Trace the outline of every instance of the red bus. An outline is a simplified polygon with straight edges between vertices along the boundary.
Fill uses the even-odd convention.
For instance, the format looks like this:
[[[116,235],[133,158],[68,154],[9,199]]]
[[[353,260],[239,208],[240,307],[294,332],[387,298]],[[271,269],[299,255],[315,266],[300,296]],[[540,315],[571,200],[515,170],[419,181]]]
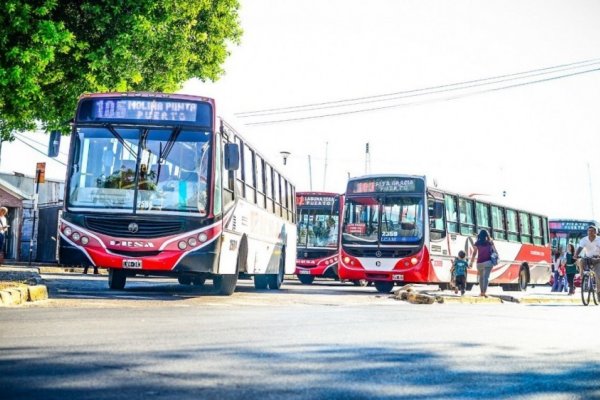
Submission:
[[[476,233],[482,228],[490,232],[500,256],[500,262],[491,270],[490,285],[499,285],[506,290],[526,290],[527,285],[548,284],[551,272],[551,259],[547,217],[542,215],[434,188],[427,188],[425,177],[409,175],[371,175],[348,180],[342,226],[340,261],[338,269],[340,278],[357,279],[364,277],[375,284],[377,290],[384,293],[391,291],[395,283],[412,283],[437,284],[446,289],[450,281],[450,268],[459,251],[464,250],[470,258]],[[467,280],[469,289],[477,280],[476,269],[470,269]]]
[[[296,192],[297,212],[297,253],[295,273],[302,284],[311,284],[316,277],[338,278],[337,272],[339,245],[339,221],[343,206],[343,195],[323,192]]]
[[[109,288],[124,289],[128,277],[139,275],[175,276],[181,284],[203,285],[206,279],[211,279],[217,292],[224,295],[233,294],[239,277],[253,277],[256,288],[280,289],[284,274],[293,274],[296,254],[295,194],[293,185],[247,141],[216,115],[214,99],[187,95],[152,93],[107,93],[83,95],[79,100],[73,125],[66,181],[64,209],[59,222],[59,263],[67,265],[91,265],[109,269]],[[57,148],[53,134],[49,152]]]

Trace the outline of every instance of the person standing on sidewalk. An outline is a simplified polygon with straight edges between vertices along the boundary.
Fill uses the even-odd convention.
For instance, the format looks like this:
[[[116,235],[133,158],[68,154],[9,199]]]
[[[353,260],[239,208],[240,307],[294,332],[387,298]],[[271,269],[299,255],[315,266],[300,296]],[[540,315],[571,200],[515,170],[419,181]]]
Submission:
[[[487,230],[482,229],[477,236],[477,240],[474,245],[474,251],[470,263],[470,267],[473,267],[475,260],[477,260],[478,279],[481,292],[479,296],[488,297],[486,293],[488,287],[491,270],[493,266],[492,259],[492,252],[497,252],[493,243]]]
[[[575,291],[574,278],[577,273],[577,267],[575,261],[575,246],[570,242],[567,246],[567,250],[565,253],[565,261],[566,273],[568,284],[569,290],[568,294],[573,295]]]
[[[0,207],[0,266],[4,261],[4,251],[5,237],[8,230],[8,226],[6,216],[9,210],[5,207]]]
[[[553,282],[551,292],[559,292],[559,268],[561,264],[562,260],[562,247],[559,246],[553,253],[552,264],[552,271],[553,275],[552,276]]]

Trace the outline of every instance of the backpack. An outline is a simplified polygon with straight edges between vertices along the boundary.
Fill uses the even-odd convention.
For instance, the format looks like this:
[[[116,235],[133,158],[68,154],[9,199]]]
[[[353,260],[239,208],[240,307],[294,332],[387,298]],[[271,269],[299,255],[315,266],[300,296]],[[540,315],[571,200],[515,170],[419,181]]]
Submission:
[[[490,255],[490,259],[492,266],[494,266],[498,264],[499,256],[494,245],[492,244],[489,245],[493,248],[492,249]]]

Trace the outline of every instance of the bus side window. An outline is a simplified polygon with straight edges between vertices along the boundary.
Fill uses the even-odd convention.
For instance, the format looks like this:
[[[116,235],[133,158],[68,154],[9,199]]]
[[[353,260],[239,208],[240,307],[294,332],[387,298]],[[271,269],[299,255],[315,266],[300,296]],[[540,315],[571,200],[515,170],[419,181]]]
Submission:
[[[517,213],[515,210],[507,209],[506,211],[508,236],[507,237],[509,241],[515,241],[515,242],[519,241],[518,230]]]
[[[531,218],[531,223],[533,240],[533,244],[538,245],[542,245],[543,243],[543,233],[541,223],[541,217],[532,215]]]
[[[454,196],[449,195],[445,195],[446,215],[448,223],[448,231],[451,233],[458,233],[458,222],[457,215],[456,200]]]
[[[494,239],[501,239],[506,240],[505,221],[504,213],[503,209],[497,206],[492,206],[491,208],[493,233],[492,235]]]
[[[529,218],[530,218],[529,214],[524,212],[519,212],[519,218],[521,238],[521,242],[524,243],[532,243],[531,238],[531,229],[530,222]]]
[[[464,235],[470,235],[475,234],[474,213],[474,202],[463,198],[459,198],[460,233]]]
[[[436,214],[436,208],[441,208],[442,212],[444,205],[441,201],[437,201],[433,199],[429,199],[428,202],[429,214],[430,236],[431,240],[438,240],[444,238],[446,233],[445,228],[445,224],[443,212]]]

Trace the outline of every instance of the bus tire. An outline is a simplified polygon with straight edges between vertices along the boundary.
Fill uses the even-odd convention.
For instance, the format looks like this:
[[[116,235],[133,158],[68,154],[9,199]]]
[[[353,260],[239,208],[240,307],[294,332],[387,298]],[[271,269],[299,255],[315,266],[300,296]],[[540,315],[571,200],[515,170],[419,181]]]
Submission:
[[[527,290],[527,286],[529,282],[529,274],[526,266],[522,266],[519,272],[518,281],[518,282],[515,286],[517,291],[525,291]]]
[[[272,290],[278,290],[280,289],[284,279],[285,269],[285,250],[282,250],[280,259],[279,263],[278,274],[273,274],[267,275],[268,287]]]
[[[192,280],[191,277],[187,276],[179,276],[178,279],[179,284],[184,285],[190,285],[192,284]]]
[[[238,277],[238,273],[234,274],[228,274],[218,275],[213,278],[213,285],[215,289],[219,295],[224,295],[228,296],[233,294],[235,290],[237,283]]]
[[[108,282],[109,288],[113,290],[121,290],[125,288],[126,282],[127,275],[126,275],[125,271],[118,269],[114,269],[109,269]]]
[[[387,293],[391,292],[394,286],[394,282],[382,281],[375,281],[374,284],[377,291],[381,293]]]
[[[202,287],[205,283],[206,277],[204,276],[195,276],[191,281],[191,282],[194,286],[198,286]]]
[[[313,275],[297,275],[297,276],[299,280],[302,284],[309,285],[313,283],[315,278]]]
[[[254,285],[255,289],[259,290],[263,290],[268,288],[268,283],[267,276],[262,274],[260,275],[256,274],[258,275],[254,275]]]

